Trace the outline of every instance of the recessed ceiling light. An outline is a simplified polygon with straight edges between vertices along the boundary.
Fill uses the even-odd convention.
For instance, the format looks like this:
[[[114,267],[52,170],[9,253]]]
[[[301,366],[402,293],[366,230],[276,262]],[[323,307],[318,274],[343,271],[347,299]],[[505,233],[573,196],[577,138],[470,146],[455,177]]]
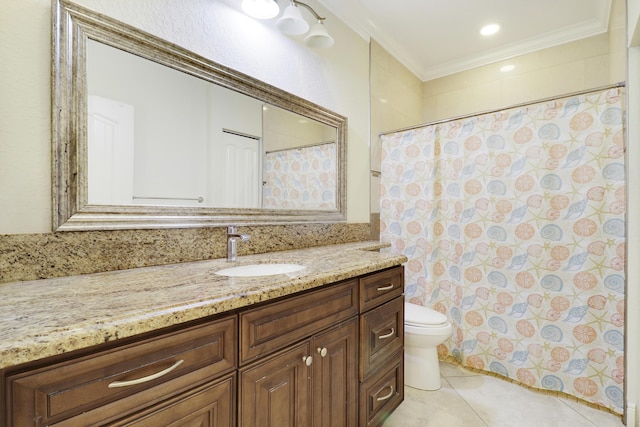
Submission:
[[[515,65],[511,64],[509,64],[501,67],[500,70],[502,72],[507,72],[511,71],[515,69]]]
[[[480,33],[480,34],[484,36],[488,36],[494,34],[499,31],[500,27],[500,25],[496,24],[489,24],[481,28]]]

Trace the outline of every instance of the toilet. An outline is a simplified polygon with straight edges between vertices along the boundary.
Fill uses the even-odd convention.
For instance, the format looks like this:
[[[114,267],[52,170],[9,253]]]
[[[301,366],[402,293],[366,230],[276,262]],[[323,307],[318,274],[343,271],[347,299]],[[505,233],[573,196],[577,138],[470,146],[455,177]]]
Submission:
[[[437,346],[442,343],[452,335],[453,327],[445,315],[432,309],[414,304],[405,302],[405,320],[404,324],[405,334],[405,356],[404,377],[405,385],[422,390],[438,390],[441,386],[441,382]]]

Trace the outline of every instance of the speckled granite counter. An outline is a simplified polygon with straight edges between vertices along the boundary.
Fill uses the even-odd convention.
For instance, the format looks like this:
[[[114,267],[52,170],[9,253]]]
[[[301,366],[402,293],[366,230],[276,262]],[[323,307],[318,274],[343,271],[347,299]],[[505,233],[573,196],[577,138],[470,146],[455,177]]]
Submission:
[[[260,277],[228,277],[216,275],[215,271],[231,266],[225,259],[220,259],[25,282],[0,284],[0,369],[72,351],[224,312],[401,264],[407,260],[404,256],[375,251],[387,245],[376,242],[359,242],[239,257],[235,265],[284,262],[302,264],[307,268],[298,272]]]

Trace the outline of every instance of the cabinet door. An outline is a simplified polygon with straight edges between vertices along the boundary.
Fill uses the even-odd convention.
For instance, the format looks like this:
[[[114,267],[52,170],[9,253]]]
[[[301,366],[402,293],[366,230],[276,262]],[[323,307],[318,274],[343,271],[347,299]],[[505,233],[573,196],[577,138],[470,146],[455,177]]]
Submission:
[[[305,341],[251,366],[244,368],[240,371],[239,399],[239,427],[299,427],[311,425],[311,385],[312,363],[315,359],[310,352],[310,341]]]
[[[358,325],[357,318],[315,337],[312,345],[315,355],[313,362],[313,427],[348,427],[357,425],[358,412],[357,408],[358,378],[357,364],[358,358]]]

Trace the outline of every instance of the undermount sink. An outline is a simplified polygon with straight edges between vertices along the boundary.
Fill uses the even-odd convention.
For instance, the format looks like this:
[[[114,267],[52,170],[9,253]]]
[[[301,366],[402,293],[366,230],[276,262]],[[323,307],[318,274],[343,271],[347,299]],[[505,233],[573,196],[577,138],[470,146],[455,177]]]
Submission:
[[[276,264],[264,263],[262,264],[254,264],[244,265],[223,269],[215,272],[214,274],[231,277],[256,277],[283,274],[299,271],[306,268],[305,266],[297,264],[275,263]]]

